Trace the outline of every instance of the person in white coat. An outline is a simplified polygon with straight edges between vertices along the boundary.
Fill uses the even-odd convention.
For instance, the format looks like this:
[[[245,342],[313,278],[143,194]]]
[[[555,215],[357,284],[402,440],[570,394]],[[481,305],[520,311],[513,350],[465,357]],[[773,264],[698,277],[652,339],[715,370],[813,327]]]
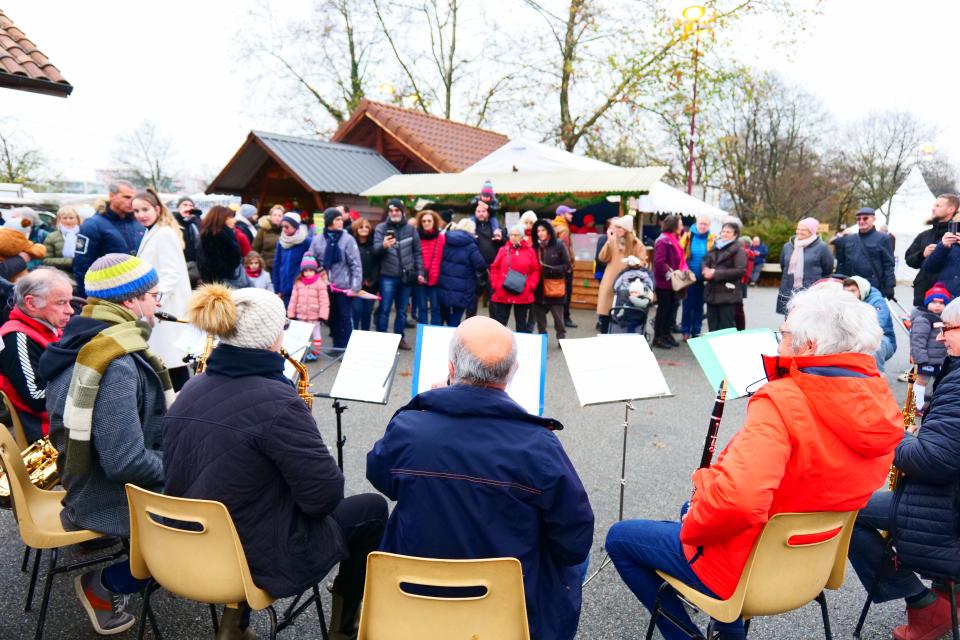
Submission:
[[[156,270],[159,277],[159,289],[163,311],[178,318],[185,314],[187,302],[191,294],[190,280],[183,251],[184,243],[181,229],[176,219],[160,199],[156,191],[149,187],[135,195],[133,202],[133,215],[147,229],[138,248],[137,256]],[[153,329],[149,343],[151,350],[162,358],[170,372],[175,391],[179,389],[190,376],[183,359],[186,354],[173,345],[186,325],[161,321]]]

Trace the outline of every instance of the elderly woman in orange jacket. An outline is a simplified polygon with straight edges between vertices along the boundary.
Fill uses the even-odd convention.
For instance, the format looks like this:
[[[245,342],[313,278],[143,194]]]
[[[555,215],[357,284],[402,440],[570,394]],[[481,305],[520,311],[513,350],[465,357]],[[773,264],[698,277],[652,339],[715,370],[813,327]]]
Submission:
[[[903,434],[900,410],[873,358],[882,334],[871,309],[854,298],[846,299],[841,288],[827,284],[796,295],[782,329],[778,356],[764,358],[768,381],[750,400],[744,424],[712,466],[693,473],[694,496],[681,522],[625,521],[611,527],[605,547],[624,581],[647,608],[651,610],[662,582],[654,570],[663,570],[713,598],[728,599],[735,591],[751,549],[767,521],[775,514],[790,512],[849,511],[860,509],[887,475],[894,451]],[[661,596],[661,607],[691,630],[696,628],[674,592],[669,590]],[[745,638],[742,622],[716,623],[722,640]],[[664,617],[658,618],[658,627],[666,640],[690,637]]]

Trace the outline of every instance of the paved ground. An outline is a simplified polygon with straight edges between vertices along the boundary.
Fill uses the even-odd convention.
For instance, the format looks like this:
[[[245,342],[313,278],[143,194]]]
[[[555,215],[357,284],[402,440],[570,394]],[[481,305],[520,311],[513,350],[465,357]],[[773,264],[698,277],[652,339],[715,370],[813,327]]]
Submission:
[[[657,353],[674,398],[638,402],[629,431],[625,517],[672,519],[690,492],[689,476],[699,460],[713,394],[687,347]],[[606,531],[617,518],[623,405],[605,405],[580,409],[556,340],[550,339],[545,410],[565,423],[565,430],[559,434],[588,491],[597,518],[591,564],[596,567],[603,556],[602,544]],[[649,618],[611,566],[586,588],[578,639],[626,639],[641,636]],[[343,417],[347,437],[345,460],[348,494],[373,490],[364,478],[365,454],[382,432],[391,413],[409,399],[412,367],[412,353],[403,351],[389,407],[352,403]],[[22,611],[28,577],[18,571],[23,548],[9,511],[0,511],[0,533],[5,541],[0,550],[0,639],[32,637],[37,614]],[[46,638],[95,638],[75,595],[71,577],[59,577],[54,585]],[[208,609],[161,594],[154,598],[162,631],[167,638],[210,638]],[[823,637],[818,608],[814,605],[784,616],[757,620],[750,637],[778,639]],[[851,568],[843,589],[828,596],[835,637],[849,637],[865,595]],[[752,288],[747,304],[748,327],[777,327],[781,318],[774,313],[775,290]],[[869,639],[889,638],[889,630],[904,617],[899,604],[891,603],[874,607],[862,637]],[[721,431],[723,444],[743,421],[745,400],[728,402]],[[333,414],[328,401],[317,400],[314,411],[326,442],[334,442]],[[281,637],[294,638],[321,638],[315,619],[306,616]],[[570,331],[570,337],[593,336],[593,314],[582,310],[573,316],[581,328]],[[902,335],[898,335],[900,348],[887,368],[894,374],[905,366],[908,350]],[[333,368],[316,379],[319,391],[330,390]],[[902,401],[906,386],[889,376],[895,396]],[[262,637],[266,637],[263,615],[256,620]],[[900,300],[911,299],[906,288],[897,295]],[[133,637],[132,631],[118,637]]]

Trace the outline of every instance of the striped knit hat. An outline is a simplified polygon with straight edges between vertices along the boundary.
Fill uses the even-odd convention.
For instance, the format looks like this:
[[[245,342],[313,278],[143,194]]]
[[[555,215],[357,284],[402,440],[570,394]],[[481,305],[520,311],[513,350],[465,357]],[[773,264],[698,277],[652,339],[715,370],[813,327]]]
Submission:
[[[97,259],[89,268],[84,278],[84,286],[87,296],[118,303],[139,297],[158,285],[159,279],[155,269],[139,258],[127,254],[111,253]]]
[[[313,256],[305,255],[302,260],[300,264],[300,273],[308,269],[318,271],[319,269],[317,260]]]

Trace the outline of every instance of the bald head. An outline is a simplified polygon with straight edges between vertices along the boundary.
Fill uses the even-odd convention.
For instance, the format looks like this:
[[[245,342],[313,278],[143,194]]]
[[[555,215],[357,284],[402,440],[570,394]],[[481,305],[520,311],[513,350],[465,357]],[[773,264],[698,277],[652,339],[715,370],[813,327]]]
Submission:
[[[505,387],[516,368],[516,342],[512,333],[505,327],[489,317],[475,316],[466,320],[457,328],[451,341],[449,363],[452,383],[485,386]]]

